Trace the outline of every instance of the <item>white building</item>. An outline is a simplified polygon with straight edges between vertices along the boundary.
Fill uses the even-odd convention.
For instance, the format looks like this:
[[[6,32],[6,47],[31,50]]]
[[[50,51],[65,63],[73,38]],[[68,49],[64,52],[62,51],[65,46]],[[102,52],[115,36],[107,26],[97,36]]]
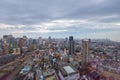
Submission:
[[[77,70],[74,69],[70,66],[62,66],[64,67],[60,67],[58,75],[59,75],[60,79],[61,80],[78,80],[79,78],[79,72],[78,74]]]
[[[13,53],[11,54],[18,55],[22,52],[20,52],[20,48],[13,48]]]

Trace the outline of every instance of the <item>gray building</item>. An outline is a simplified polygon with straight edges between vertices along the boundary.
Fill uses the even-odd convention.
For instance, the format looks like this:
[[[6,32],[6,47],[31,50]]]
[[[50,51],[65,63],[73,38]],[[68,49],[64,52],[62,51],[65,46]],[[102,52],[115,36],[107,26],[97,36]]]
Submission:
[[[70,56],[72,54],[74,54],[74,41],[73,36],[70,36],[69,39],[69,52]]]

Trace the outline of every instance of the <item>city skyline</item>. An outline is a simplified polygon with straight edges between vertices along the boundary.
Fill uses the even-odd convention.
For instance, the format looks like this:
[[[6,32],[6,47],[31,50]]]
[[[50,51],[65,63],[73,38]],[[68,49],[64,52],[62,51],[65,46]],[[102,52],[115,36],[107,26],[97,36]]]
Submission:
[[[14,0],[1,0],[0,3],[1,10],[0,11],[0,38],[1,36],[10,34],[16,37],[21,37],[25,35],[29,37],[36,38],[40,36],[45,37],[51,36],[57,38],[64,38],[72,35],[73,36],[76,38],[90,38],[107,39],[105,38],[110,39],[114,41],[120,41],[119,34],[120,36],[120,9],[119,11],[120,4],[119,6],[120,1],[118,0],[110,0],[112,1],[106,0],[92,0],[88,2],[88,0],[83,0],[85,1],[79,0],[70,0],[64,1],[65,0],[56,1],[58,0],[47,1],[49,0],[41,1],[37,0],[35,1],[21,0],[20,1]]]

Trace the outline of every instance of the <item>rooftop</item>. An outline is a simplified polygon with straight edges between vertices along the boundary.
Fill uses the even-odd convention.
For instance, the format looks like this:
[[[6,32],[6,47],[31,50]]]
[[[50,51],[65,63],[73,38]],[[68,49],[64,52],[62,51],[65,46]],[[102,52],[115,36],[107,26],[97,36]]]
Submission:
[[[74,73],[76,71],[74,70],[73,69],[71,66],[66,66],[64,67],[63,67],[67,73],[68,74]]]

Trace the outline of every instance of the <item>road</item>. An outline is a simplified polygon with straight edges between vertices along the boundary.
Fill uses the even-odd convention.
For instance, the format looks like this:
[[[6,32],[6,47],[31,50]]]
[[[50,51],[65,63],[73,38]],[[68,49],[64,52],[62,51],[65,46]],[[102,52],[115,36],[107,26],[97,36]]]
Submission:
[[[27,55],[22,59],[20,60],[23,60],[23,63],[19,66],[10,74],[6,76],[3,80],[12,80],[16,77],[13,77],[18,74],[21,69],[23,68],[26,63],[31,57],[31,55]]]
[[[17,62],[18,60],[17,59],[13,61],[2,66],[0,66],[0,70],[2,70],[4,68]]]

